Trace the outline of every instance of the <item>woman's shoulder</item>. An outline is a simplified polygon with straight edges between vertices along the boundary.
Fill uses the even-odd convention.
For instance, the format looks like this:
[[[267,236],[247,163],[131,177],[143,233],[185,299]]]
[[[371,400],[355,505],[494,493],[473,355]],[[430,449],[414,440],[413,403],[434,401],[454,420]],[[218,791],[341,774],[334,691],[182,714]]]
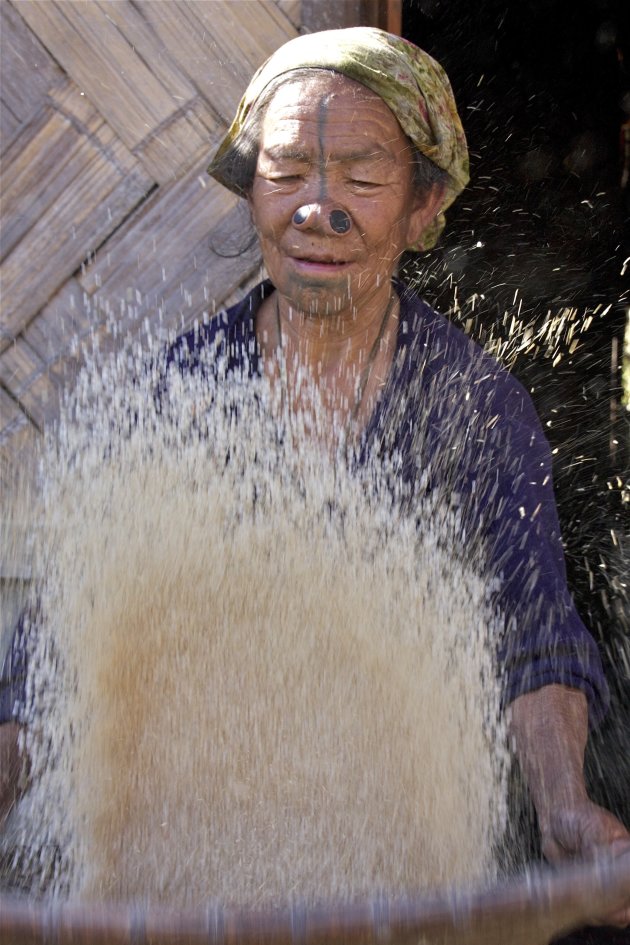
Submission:
[[[404,286],[401,293],[401,322],[400,343],[407,351],[407,370],[410,375],[422,370],[428,382],[440,390],[440,400],[464,398],[482,408],[486,416],[495,416],[535,428],[539,428],[539,420],[531,398],[527,390],[509,369],[459,327]]]

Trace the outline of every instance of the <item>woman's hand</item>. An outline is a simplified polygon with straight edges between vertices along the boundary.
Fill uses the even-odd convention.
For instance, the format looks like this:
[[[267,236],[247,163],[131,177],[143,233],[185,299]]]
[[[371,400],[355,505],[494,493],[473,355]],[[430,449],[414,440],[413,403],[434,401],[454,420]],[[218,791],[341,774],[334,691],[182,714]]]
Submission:
[[[584,753],[587,738],[588,714],[586,698],[580,691],[558,685],[551,685],[518,697],[511,706],[510,730],[514,740],[518,759],[535,807],[541,832],[543,854],[552,864],[571,859],[587,860],[603,856],[616,856],[630,851],[630,833],[610,812],[593,803],[588,796],[583,775]],[[623,926],[630,924],[630,889],[628,898],[620,910],[606,917],[593,917],[592,921]]]
[[[546,822],[540,824],[543,854],[548,861],[555,864],[573,858],[584,860],[596,859],[600,856],[630,855],[630,833],[613,814],[587,799],[586,802],[570,807],[556,809],[549,812]],[[606,924],[622,926],[630,925],[630,888],[626,906],[604,919]]]

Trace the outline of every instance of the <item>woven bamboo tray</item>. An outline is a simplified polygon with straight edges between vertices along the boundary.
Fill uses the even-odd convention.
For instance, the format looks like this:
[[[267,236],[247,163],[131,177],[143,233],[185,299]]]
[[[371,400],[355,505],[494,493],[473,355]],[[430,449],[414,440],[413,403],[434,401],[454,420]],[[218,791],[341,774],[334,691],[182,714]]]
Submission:
[[[45,903],[0,895],[0,945],[139,945],[348,945],[408,945],[544,945],[557,935],[584,925],[598,915],[607,914],[630,902],[630,852],[612,860],[528,873],[488,889],[395,899],[382,898],[358,903],[307,908],[295,904],[291,908],[257,912],[225,909],[215,905],[203,909],[184,911],[161,907],[120,904]]]

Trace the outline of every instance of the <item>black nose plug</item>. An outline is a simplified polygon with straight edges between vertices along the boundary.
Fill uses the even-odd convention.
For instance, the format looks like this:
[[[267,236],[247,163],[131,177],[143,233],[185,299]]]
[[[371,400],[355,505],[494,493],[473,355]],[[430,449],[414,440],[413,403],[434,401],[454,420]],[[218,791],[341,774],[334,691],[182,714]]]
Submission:
[[[349,216],[342,209],[335,209],[331,211],[329,218],[330,225],[334,232],[341,234],[347,233],[351,227],[351,221]]]
[[[329,215],[329,223],[332,230],[336,233],[341,234],[345,234],[351,229],[352,223],[348,214],[344,211],[340,209],[333,209]],[[297,226],[303,226],[317,211],[317,205],[303,205],[295,211],[293,218],[293,223]]]
[[[296,210],[293,217],[293,221],[297,226],[304,224],[311,215],[313,209],[311,205],[304,205]]]

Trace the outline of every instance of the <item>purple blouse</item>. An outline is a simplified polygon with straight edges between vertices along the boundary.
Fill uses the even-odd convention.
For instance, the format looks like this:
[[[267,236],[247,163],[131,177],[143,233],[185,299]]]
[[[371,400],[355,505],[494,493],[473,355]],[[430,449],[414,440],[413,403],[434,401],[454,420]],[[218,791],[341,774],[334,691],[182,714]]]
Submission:
[[[504,617],[505,629],[498,644],[506,702],[545,685],[559,683],[582,690],[588,698],[590,726],[598,724],[608,708],[609,693],[596,643],[581,621],[567,586],[565,562],[552,482],[551,453],[529,395],[520,383],[491,356],[401,283],[395,283],[401,302],[396,354],[388,382],[363,435],[358,462],[380,455],[388,458],[407,487],[435,490],[460,514],[462,555],[484,556],[495,603]],[[255,287],[242,301],[180,338],[170,350],[167,363],[177,362],[182,370],[195,370],[209,345],[227,359],[227,370],[257,374],[262,363],[255,333],[255,316],[263,300],[274,290],[268,280]]]
[[[369,457],[386,457],[406,490],[435,490],[460,515],[461,558],[483,556],[495,604],[504,616],[504,630],[497,645],[506,701],[546,685],[558,683],[582,690],[588,698],[590,726],[598,724],[608,708],[609,695],[597,647],[579,617],[567,586],[563,550],[552,484],[550,450],[530,398],[520,383],[474,342],[400,283],[395,284],[401,302],[397,347],[390,376],[363,435],[358,461],[363,464]],[[209,345],[225,358],[228,371],[258,373],[262,364],[255,333],[255,315],[274,287],[267,281],[253,289],[242,301],[177,340],[167,353],[166,366],[195,371]],[[0,721],[16,716],[18,679],[24,673],[14,642],[13,655],[6,663],[0,688]]]

